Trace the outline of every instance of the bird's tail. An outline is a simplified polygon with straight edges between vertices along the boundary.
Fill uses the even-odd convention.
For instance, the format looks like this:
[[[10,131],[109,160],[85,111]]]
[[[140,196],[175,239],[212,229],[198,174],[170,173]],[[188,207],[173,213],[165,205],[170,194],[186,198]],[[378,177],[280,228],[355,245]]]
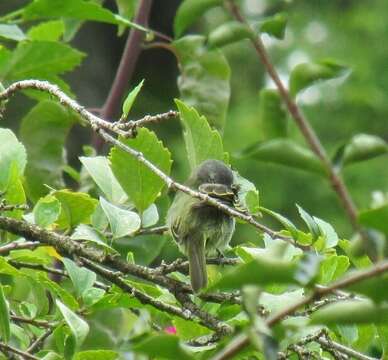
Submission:
[[[207,273],[206,266],[205,245],[203,240],[198,241],[194,241],[192,238],[188,243],[188,252],[189,268],[192,290],[193,288],[194,293],[198,293],[200,289],[207,287]]]

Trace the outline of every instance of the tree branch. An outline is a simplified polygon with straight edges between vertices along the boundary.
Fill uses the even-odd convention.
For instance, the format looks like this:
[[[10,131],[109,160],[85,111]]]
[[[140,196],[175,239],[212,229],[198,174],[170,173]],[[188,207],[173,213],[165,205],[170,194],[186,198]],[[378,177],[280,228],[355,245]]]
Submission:
[[[46,92],[57,98],[61,104],[73,110],[80,115],[83,120],[89,125],[107,142],[116,146],[127,153],[135,157],[139,162],[143,164],[164,181],[168,188],[181,191],[189,195],[204,201],[229,215],[240,219],[252,225],[259,230],[264,232],[271,236],[285,240],[303,249],[307,248],[294,242],[292,238],[283,235],[273,230],[258,222],[253,215],[242,212],[228,206],[204,193],[193,190],[175,181],[164,173],[152,163],[144,157],[142,153],[131,148],[118,140],[105,131],[106,130],[114,132],[119,135],[126,136],[127,133],[122,130],[117,128],[117,123],[112,123],[102,119],[89,112],[82,106],[62,92],[57,86],[45,81],[33,80],[24,80],[13,83],[0,94],[0,101],[7,99],[18,91],[31,88]]]
[[[250,40],[257,53],[260,60],[271,78],[275,84],[289,112],[312,150],[321,161],[328,174],[329,180],[333,189],[337,194],[348,217],[354,229],[358,232],[365,238],[366,236],[358,221],[357,214],[357,209],[353,201],[347,188],[339,174],[335,170],[324,148],[315,132],[286,88],[283,84],[275,68],[272,63],[261,39],[259,35]],[[237,4],[233,1],[228,1],[230,11],[237,21],[247,24],[239,9]]]
[[[354,274],[341,279],[326,287],[316,287],[310,295],[303,298],[297,302],[267,318],[266,323],[267,327],[272,327],[286,317],[295,313],[300,307],[305,306],[312,302],[321,298],[324,296],[334,292],[339,289],[342,289],[360,281],[377,276],[388,271],[388,261],[384,261],[368,269],[354,273]],[[250,339],[244,334],[237,337],[222,350],[213,357],[212,360],[224,360],[232,358],[236,354],[244,348],[250,343]]]

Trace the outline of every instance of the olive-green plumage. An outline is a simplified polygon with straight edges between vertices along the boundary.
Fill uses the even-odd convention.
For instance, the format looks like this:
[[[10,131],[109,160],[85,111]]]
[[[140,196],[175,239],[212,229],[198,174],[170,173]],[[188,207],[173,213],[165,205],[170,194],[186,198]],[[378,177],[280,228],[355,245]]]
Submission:
[[[181,251],[188,257],[191,283],[194,292],[198,292],[201,288],[207,287],[206,256],[215,256],[223,251],[228,245],[234,232],[235,224],[235,220],[231,217],[213,206],[209,205],[200,199],[194,198],[182,192],[178,192],[176,195],[167,215],[167,224],[174,239],[177,243]],[[233,205],[236,196],[233,187],[234,178],[231,169],[222,162],[217,160],[206,160],[198,166],[185,184],[191,188],[206,193],[228,205]]]

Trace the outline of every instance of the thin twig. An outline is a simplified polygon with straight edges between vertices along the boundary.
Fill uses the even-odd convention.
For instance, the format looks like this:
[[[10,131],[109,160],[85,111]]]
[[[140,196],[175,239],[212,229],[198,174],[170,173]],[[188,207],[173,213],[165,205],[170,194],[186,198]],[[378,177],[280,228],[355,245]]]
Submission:
[[[32,355],[27,352],[21,350],[11,346],[4,343],[0,343],[0,350],[6,354],[8,352],[10,352],[16,354],[20,356],[24,359],[31,360],[39,360],[39,358]]]
[[[321,161],[328,174],[331,185],[333,189],[337,194],[349,218],[354,229],[359,232],[364,236],[363,232],[359,223],[357,215],[358,211],[351,197],[347,188],[339,174],[335,170],[328,156],[317,135],[284,85],[271,61],[262,41],[259,35],[251,39],[252,44],[256,51],[260,60],[271,78],[275,84],[289,112],[312,150]],[[233,1],[228,1],[229,7],[232,14],[238,21],[247,24],[240,11],[237,4]]]
[[[54,329],[53,327],[48,329],[43,333],[33,342],[32,342],[30,346],[28,347],[27,352],[32,353],[39,351],[39,350],[43,345],[44,341],[53,333]]]
[[[26,318],[19,316],[10,314],[10,319],[16,322],[20,323],[24,323],[32,325],[37,327],[50,328],[56,325],[47,321],[43,320],[32,319]]]
[[[24,241],[22,242],[13,242],[0,247],[0,255],[4,256],[15,250],[27,249],[32,250],[36,248],[41,246],[45,246],[45,244],[41,244],[40,242],[30,241]]]
[[[160,227],[147,228],[143,228],[139,229],[136,233],[136,236],[143,235],[161,235],[168,231],[168,227],[166,226],[158,226]]]

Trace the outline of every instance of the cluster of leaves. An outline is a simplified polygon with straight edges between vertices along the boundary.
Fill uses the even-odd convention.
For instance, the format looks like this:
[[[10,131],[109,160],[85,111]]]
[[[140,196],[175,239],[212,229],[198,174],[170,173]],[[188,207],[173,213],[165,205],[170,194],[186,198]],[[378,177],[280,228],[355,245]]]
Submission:
[[[67,163],[64,148],[70,129],[79,122],[78,115],[42,93],[27,90],[25,94],[38,102],[22,120],[18,138],[9,130],[0,128],[0,190],[6,203],[16,205],[28,202],[33,209],[29,212],[18,209],[2,212],[4,216],[21,219],[45,229],[68,234],[74,240],[123,257],[129,262],[149,266],[158,264],[160,254],[177,251],[167,235],[143,235],[145,229],[163,224],[169,198],[163,181],[142,163],[118,147],[110,149],[108,156],[97,156],[90,147],[84,147],[79,171]],[[196,303],[209,313],[237,329],[248,332],[252,343],[242,356],[275,359],[278,352],[323,329],[327,329],[331,338],[358,351],[388,353],[387,275],[364,280],[347,289],[358,296],[338,299],[332,294],[330,304],[321,308],[316,304],[284,320],[271,330],[257,311],[262,306],[266,314],[273,314],[298,301],[317,285],[326,285],[372,264],[367,255],[357,256],[349,240],[340,239],[331,225],[298,206],[299,215],[306,225],[304,231],[276,212],[261,206],[257,190],[253,184],[236,173],[236,181],[241,185],[240,200],[251,213],[273,219],[281,224],[281,235],[291,238],[295,245],[266,235],[242,240],[231,251],[242,263],[230,269],[211,268],[208,291],[241,291],[241,304],[216,304],[195,299]],[[41,350],[36,349],[35,356],[45,359],[114,359],[132,354],[171,359],[208,358],[231,339],[192,347],[193,340],[211,335],[213,331],[195,321],[189,321],[142,304],[133,296],[116,287],[101,283],[95,273],[62,256],[49,246],[41,246],[36,249],[9,249],[10,244],[22,244],[25,240],[1,231],[0,262],[0,344],[7,344],[28,352],[35,340],[49,332]],[[209,10],[224,5],[222,0],[184,0],[178,11],[174,26],[176,38],[171,44],[181,65],[178,83],[181,98],[175,102],[180,115],[188,162],[192,169],[207,158],[219,159],[229,163],[231,156],[224,151],[222,136],[230,94],[230,68],[222,50],[224,46],[265,33],[278,39],[284,38],[287,15],[279,13],[249,25],[229,21],[212,30],[209,35],[183,35],[188,28]],[[51,81],[72,96],[71,87],[60,77],[78,66],[85,55],[68,44],[84,21],[99,21],[117,25],[120,31],[131,23],[136,1],[117,0],[119,15],[109,11],[97,1],[72,0],[68,1],[34,0],[25,7],[3,17],[0,32],[5,45],[0,48],[0,78],[5,87],[17,80],[32,78]],[[300,169],[327,177],[325,169],[312,151],[296,142],[289,134],[289,119],[277,90],[262,89],[259,102],[260,141],[240,151],[239,158],[270,162]],[[361,133],[339,148],[332,159],[339,173],[347,165],[387,153],[388,145],[382,138]],[[346,68],[332,59],[297,65],[290,74],[289,89],[293,98],[317,81],[343,76]],[[171,154],[155,133],[140,127],[135,138],[118,140],[142,154],[167,175],[171,174]],[[359,222],[373,229],[379,257],[383,257],[387,227],[388,199],[382,194],[372,208],[359,213]],[[159,301],[178,306],[177,300],[162,286],[127,278],[127,283]],[[141,88],[142,82],[128,96],[123,105],[123,120],[127,116]],[[308,343],[306,349],[317,356],[331,358],[317,344]],[[65,276],[53,278],[55,264],[62,264]],[[72,190],[66,188],[63,174],[70,176],[76,184]],[[26,24],[33,19],[35,24],[24,31],[14,23]],[[175,271],[171,277],[187,282],[184,274]]]

